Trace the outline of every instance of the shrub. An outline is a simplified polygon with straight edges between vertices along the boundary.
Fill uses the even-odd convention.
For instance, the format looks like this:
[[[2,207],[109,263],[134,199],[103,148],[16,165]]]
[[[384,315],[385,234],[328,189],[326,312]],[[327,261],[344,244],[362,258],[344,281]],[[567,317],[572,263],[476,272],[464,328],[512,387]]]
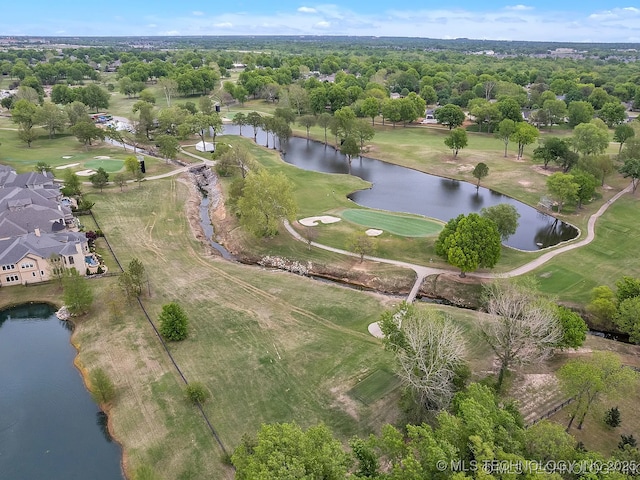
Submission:
[[[637,444],[636,440],[632,434],[628,435],[621,435],[621,440],[618,444],[618,448],[622,450],[624,450],[626,445],[628,445],[633,448],[635,448]]]
[[[160,325],[159,331],[164,338],[171,341],[179,341],[184,339],[187,337],[188,329],[188,318],[180,306],[174,302],[162,306],[162,311],[159,317]]]
[[[606,411],[605,418],[605,423],[613,428],[618,427],[621,423],[620,413],[618,407],[614,407]]]
[[[198,382],[192,382],[186,386],[185,392],[188,400],[194,404],[204,404],[209,397],[209,394],[205,387],[202,383]]]

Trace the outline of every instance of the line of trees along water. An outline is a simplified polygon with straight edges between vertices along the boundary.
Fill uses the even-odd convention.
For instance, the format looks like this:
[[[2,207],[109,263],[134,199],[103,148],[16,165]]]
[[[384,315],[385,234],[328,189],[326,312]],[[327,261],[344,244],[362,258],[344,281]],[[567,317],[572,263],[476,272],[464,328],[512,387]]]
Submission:
[[[523,250],[533,251],[575,238],[578,233],[576,228],[519,201],[483,187],[478,188],[470,183],[439,177],[396,165],[365,157],[352,160],[350,165],[345,156],[332,147],[326,146],[320,142],[294,137],[287,142],[286,154],[282,156],[284,161],[303,169],[329,173],[353,174],[372,183],[371,189],[354,192],[349,198],[363,206],[385,210],[418,214],[447,221],[462,213],[479,212],[482,208],[504,203],[514,205],[520,215],[519,226],[515,234],[506,241],[506,245]],[[234,125],[225,125],[224,134],[239,135],[240,129]],[[261,146],[266,144],[266,133],[260,130],[256,140]],[[253,139],[253,129],[244,128],[242,135]]]
[[[73,363],[76,353],[69,340],[71,324],[57,319],[51,306],[46,304],[27,304],[0,311],[0,479],[31,479],[66,480],[72,478],[83,478],[97,480],[122,480],[121,461],[121,448],[110,437],[106,424],[106,416],[93,401]]]

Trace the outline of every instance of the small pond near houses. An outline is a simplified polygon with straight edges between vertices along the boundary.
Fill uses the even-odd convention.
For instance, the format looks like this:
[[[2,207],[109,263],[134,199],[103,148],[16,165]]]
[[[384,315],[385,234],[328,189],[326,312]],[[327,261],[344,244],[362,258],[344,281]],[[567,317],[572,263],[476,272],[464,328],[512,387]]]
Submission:
[[[110,438],[106,425],[106,417],[93,401],[73,363],[77,350],[70,344],[71,324],[60,320],[55,316],[53,307],[46,304],[27,304],[0,311],[0,478],[4,480],[27,480],[32,479],[61,480],[80,479],[103,480],[122,480],[120,446]]]

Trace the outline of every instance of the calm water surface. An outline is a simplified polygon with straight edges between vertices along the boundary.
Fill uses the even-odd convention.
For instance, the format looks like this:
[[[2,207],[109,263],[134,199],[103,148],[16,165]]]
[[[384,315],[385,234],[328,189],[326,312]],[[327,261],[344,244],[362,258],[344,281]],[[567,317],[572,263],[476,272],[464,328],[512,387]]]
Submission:
[[[372,183],[371,189],[356,192],[349,196],[357,204],[367,207],[397,212],[414,213],[446,221],[462,213],[480,212],[482,208],[504,203],[512,204],[520,212],[519,226],[515,234],[504,243],[510,246],[524,250],[533,251],[575,238],[579,232],[574,227],[512,198],[482,187],[478,189],[471,183],[439,177],[366,157],[354,158],[350,168],[345,157],[332,147],[326,147],[323,143],[295,137],[290,139],[284,161],[303,169],[329,173],[350,173]],[[224,134],[239,134],[239,127],[225,124]],[[260,131],[257,138],[257,144],[266,145],[267,141],[264,132]],[[253,128],[244,126],[241,135],[253,138]],[[269,146],[273,147],[273,139],[269,134]]]
[[[31,304],[0,311],[0,480],[122,480],[120,446],[109,437],[106,427],[106,418],[100,411],[85,388],[81,376],[73,364],[76,352],[70,341],[69,325],[57,319],[51,306],[42,304]]]

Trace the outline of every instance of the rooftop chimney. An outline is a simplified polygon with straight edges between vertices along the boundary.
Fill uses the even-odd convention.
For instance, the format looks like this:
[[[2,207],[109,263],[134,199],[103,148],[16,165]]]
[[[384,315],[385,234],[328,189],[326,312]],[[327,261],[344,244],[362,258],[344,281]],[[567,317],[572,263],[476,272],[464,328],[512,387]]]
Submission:
[[[38,237],[42,236],[41,235],[40,229],[36,227],[34,230],[35,235]]]

